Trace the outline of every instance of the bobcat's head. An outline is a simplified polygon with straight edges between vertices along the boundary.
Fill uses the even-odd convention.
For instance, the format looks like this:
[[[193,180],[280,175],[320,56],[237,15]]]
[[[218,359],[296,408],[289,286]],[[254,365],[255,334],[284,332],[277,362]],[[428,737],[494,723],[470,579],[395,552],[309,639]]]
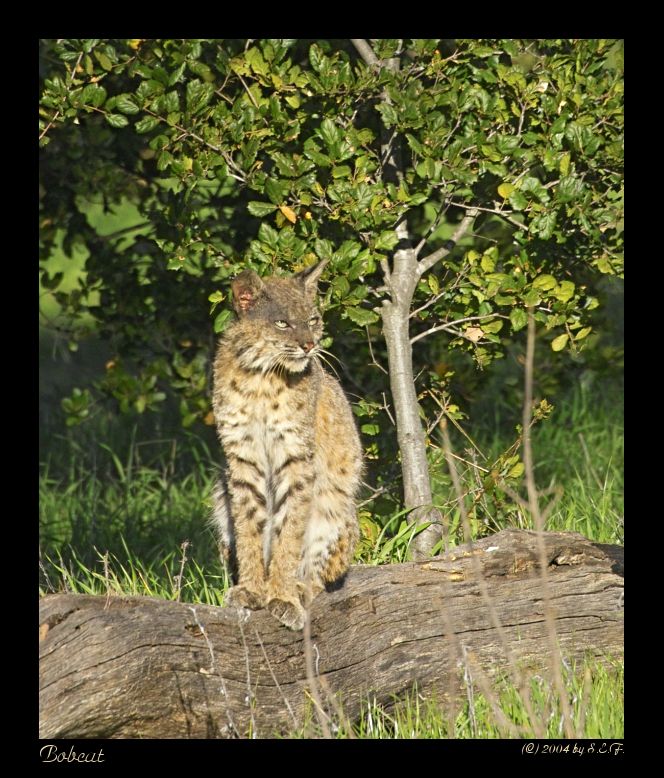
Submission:
[[[232,283],[233,304],[240,320],[233,328],[236,345],[236,356],[243,367],[265,373],[275,370],[284,370],[291,373],[302,373],[309,365],[311,360],[318,352],[323,331],[322,318],[316,304],[318,280],[326,263],[325,260],[288,278],[278,277],[260,278],[253,270],[246,270],[239,274]]]

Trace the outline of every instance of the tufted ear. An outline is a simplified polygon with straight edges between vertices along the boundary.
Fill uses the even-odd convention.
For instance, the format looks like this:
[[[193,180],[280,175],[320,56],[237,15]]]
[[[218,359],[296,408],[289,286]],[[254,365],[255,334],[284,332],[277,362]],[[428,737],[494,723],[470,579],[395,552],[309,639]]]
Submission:
[[[311,298],[315,297],[317,293],[317,287],[318,281],[322,272],[329,261],[329,259],[323,259],[315,265],[308,267],[293,276],[302,281],[305,289],[307,296]]]
[[[233,280],[231,284],[234,308],[239,316],[243,316],[254,307],[264,292],[265,286],[262,280],[253,270],[248,269],[243,271]]]

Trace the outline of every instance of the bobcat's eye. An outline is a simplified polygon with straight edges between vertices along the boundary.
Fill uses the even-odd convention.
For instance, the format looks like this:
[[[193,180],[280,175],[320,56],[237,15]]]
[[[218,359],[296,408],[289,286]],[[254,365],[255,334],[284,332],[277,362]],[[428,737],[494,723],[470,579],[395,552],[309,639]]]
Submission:
[[[308,322],[309,326],[315,326],[320,323],[321,320],[319,316],[312,316],[309,320]]]
[[[282,320],[278,320],[274,322],[275,326],[279,328],[280,329],[285,329],[289,328],[290,325],[286,321]]]

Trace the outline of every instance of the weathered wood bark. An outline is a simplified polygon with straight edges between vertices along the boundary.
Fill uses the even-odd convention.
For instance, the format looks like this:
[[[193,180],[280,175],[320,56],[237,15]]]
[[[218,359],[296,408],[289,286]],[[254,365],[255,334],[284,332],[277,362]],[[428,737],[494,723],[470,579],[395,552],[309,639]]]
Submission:
[[[243,736],[250,730],[264,738],[289,729],[301,721],[307,702],[303,635],[282,627],[266,611],[252,612],[135,597],[54,594],[40,601],[40,736],[44,738],[206,738]],[[508,655],[529,673],[546,669],[548,655],[544,609],[545,594],[537,560],[536,532],[509,530],[428,561],[381,567],[353,567],[341,589],[318,596],[311,609],[312,654],[324,690],[339,694],[345,714],[352,719],[358,713],[362,697],[370,694],[385,703],[417,684],[420,691],[446,694],[469,664],[491,674],[508,667]],[[592,543],[573,533],[545,533],[548,595],[555,612],[558,644],[565,660],[623,655],[623,548]],[[496,617],[502,626],[502,638],[496,628]]]

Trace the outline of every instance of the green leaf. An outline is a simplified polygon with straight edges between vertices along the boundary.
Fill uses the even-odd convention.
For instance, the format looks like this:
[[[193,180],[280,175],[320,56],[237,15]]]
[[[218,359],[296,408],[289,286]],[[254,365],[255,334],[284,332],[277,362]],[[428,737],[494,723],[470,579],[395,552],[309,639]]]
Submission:
[[[551,347],[554,352],[558,352],[564,349],[569,339],[569,335],[566,333],[564,333],[552,340]]]
[[[80,97],[82,103],[92,105],[99,108],[105,102],[107,94],[106,89],[98,84],[88,84],[82,91]]]
[[[212,84],[202,82],[196,78],[187,83],[186,94],[186,101],[187,107],[190,113],[195,114],[201,111],[210,100],[214,92],[214,88]]]
[[[379,316],[373,311],[357,307],[349,307],[345,309],[346,315],[355,323],[361,326],[366,326],[374,323],[379,320]]]
[[[94,54],[95,57],[103,69],[107,71],[111,71],[113,64],[108,56],[104,53],[100,51],[95,51]]]
[[[517,190],[513,190],[509,195],[510,204],[516,211],[520,211],[524,210],[527,206],[528,202],[526,197],[522,193]]]
[[[556,279],[552,276],[548,274],[541,274],[534,280],[532,285],[534,289],[545,291],[552,289],[557,286]]]
[[[260,227],[258,233],[259,240],[264,243],[272,249],[276,250],[279,242],[279,233],[271,226],[267,222],[263,222]]]
[[[155,128],[159,123],[159,119],[155,117],[149,116],[145,116],[135,124],[135,129],[138,134],[143,134],[148,132]]]
[[[342,142],[342,132],[334,123],[331,119],[327,118],[321,123],[320,130],[320,135],[328,147],[328,149],[336,143]]]
[[[520,308],[513,308],[510,312],[510,319],[512,326],[513,331],[516,332],[523,328],[527,323],[528,318],[527,313],[524,309]]]
[[[488,273],[492,273],[495,269],[495,260],[493,256],[489,253],[485,253],[482,257],[480,265],[483,270]]]
[[[541,296],[537,289],[532,288],[526,292],[523,297],[523,304],[529,307],[534,307],[540,304],[541,300]]]
[[[124,114],[138,114],[139,108],[129,94],[122,94],[116,97],[116,108]]]
[[[316,72],[320,73],[322,69],[326,59],[320,47],[316,44],[312,44],[309,50],[309,59],[311,64],[313,68]]]
[[[252,47],[246,51],[245,56],[246,61],[248,62],[252,70],[257,74],[265,77],[269,71],[269,66],[265,61],[261,52],[257,47]]]
[[[255,201],[250,201],[247,206],[249,213],[254,216],[261,218],[277,210],[277,205],[270,203]]]
[[[360,431],[366,434],[372,436],[378,435],[380,432],[380,426],[377,424],[363,424]]]
[[[554,210],[537,216],[532,220],[529,227],[529,231],[534,234],[538,234],[542,240],[548,240],[552,236],[556,221],[556,214]]]
[[[575,285],[572,281],[565,280],[560,283],[554,293],[555,298],[562,302],[567,302],[574,296],[575,290]]]
[[[375,247],[376,250],[386,250],[391,251],[396,246],[399,241],[399,238],[395,231],[389,230],[381,233],[376,240]]]
[[[502,329],[504,323],[503,320],[498,319],[487,323],[482,323],[482,329],[487,333],[492,333],[494,334],[498,332]]]
[[[228,310],[222,310],[216,317],[214,323],[214,332],[219,333],[223,331],[233,316],[232,311]]]
[[[581,340],[585,338],[589,335],[592,330],[592,327],[585,327],[578,331],[575,335],[574,340],[575,342]]]
[[[496,147],[500,154],[504,156],[510,155],[519,145],[520,141],[518,137],[514,135],[498,135],[496,138]]]
[[[265,191],[271,201],[277,205],[283,203],[285,197],[289,187],[289,183],[282,181],[278,181],[275,179],[270,179],[266,182]]]
[[[500,184],[497,189],[498,193],[501,197],[505,199],[509,197],[511,193],[515,191],[515,185],[505,182]]]
[[[344,165],[333,167],[332,172],[332,177],[336,179],[341,178],[350,177],[352,171],[351,170],[350,166]]]
[[[523,475],[525,468],[524,462],[517,462],[509,471],[507,474],[507,478],[519,478]]]
[[[106,114],[106,118],[109,124],[115,128],[121,128],[126,126],[129,124],[129,120],[125,116],[121,114]]]
[[[579,198],[583,192],[584,186],[583,182],[581,179],[574,176],[566,176],[568,177],[562,178],[555,191],[555,197],[560,202],[568,202]]]

